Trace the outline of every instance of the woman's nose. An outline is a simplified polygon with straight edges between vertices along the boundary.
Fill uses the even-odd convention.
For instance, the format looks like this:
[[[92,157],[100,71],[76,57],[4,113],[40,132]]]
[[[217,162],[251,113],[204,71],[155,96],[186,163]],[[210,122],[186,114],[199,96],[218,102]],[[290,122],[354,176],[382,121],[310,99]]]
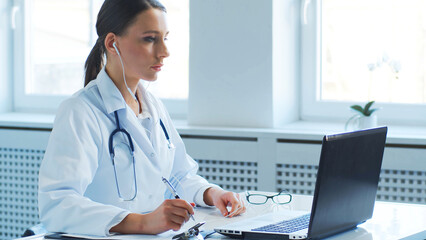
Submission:
[[[158,56],[161,58],[167,58],[170,54],[166,44],[164,40],[163,40],[158,50]]]

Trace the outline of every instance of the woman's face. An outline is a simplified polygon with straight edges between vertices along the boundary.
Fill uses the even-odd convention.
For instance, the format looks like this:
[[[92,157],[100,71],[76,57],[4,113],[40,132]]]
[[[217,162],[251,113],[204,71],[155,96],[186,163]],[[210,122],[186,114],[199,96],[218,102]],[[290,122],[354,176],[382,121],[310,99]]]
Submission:
[[[154,81],[157,79],[157,75],[161,70],[164,58],[168,57],[169,53],[165,43],[167,39],[168,31],[166,20],[166,13],[157,9],[151,8],[137,15],[136,20],[133,24],[129,26],[125,33],[121,36],[117,36],[117,46],[120,52],[123,62],[127,79],[137,80],[142,79],[150,81]]]

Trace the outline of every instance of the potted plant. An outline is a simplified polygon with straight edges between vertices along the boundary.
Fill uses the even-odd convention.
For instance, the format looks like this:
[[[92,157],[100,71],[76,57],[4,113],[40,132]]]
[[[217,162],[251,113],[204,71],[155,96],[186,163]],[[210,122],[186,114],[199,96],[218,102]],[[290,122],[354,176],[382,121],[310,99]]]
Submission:
[[[375,101],[368,101],[370,102],[366,103],[364,107],[363,107],[359,105],[353,105],[349,107],[357,113],[349,119],[346,123],[345,126],[345,130],[348,130],[349,127],[356,129],[362,129],[369,128],[377,126],[377,115],[373,114],[380,108],[371,108]]]
[[[364,108],[359,105],[352,105],[350,108],[358,112],[362,115],[366,117],[370,117],[375,111],[379,110],[378,108],[372,109],[371,108],[375,101],[369,101],[364,107]]]

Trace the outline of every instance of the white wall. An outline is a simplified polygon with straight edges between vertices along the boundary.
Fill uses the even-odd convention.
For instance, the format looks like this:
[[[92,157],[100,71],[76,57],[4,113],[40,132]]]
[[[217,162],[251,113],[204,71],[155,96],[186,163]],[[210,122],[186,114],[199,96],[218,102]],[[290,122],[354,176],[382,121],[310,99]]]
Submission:
[[[298,18],[299,12],[299,0],[225,0],[205,1],[191,0],[190,5],[190,62],[188,124],[199,125],[253,127],[273,127],[298,119],[297,80],[298,52],[293,45],[299,37],[294,28]],[[273,32],[280,27],[285,29]]]
[[[0,3],[0,67],[0,112],[7,112],[12,110],[12,99],[11,95],[12,91],[12,82],[9,80],[12,79],[12,41],[12,32],[10,26],[10,12],[11,0],[2,0]]]
[[[278,127],[283,124],[299,120],[300,90],[300,23],[300,8],[302,0],[274,0],[273,3],[273,84],[273,113],[274,127]]]

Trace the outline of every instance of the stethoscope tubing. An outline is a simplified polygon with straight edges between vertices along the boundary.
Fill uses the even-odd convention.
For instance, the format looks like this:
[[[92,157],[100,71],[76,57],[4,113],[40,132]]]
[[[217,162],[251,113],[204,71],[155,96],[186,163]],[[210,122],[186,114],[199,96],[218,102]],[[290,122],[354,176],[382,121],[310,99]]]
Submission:
[[[166,139],[168,142],[168,148],[170,149],[174,148],[174,146],[170,139],[170,138],[166,129],[161,119],[160,120],[160,125],[165,135]]]
[[[120,125],[117,111],[114,111],[115,120],[116,124],[116,129],[110,134],[108,142],[109,151],[114,171],[114,175],[116,184],[117,192],[120,199],[124,201],[131,201],[135,199],[136,198],[138,189],[137,188],[137,184],[135,164],[134,151],[134,145],[130,134],[125,129],[120,127]],[[113,138],[115,134],[120,133],[118,132],[124,133],[126,137],[128,140],[132,159],[134,178],[135,193],[132,198],[128,199],[124,199],[121,194],[121,192],[119,186],[118,178],[114,159],[115,153],[114,154],[113,142]],[[166,139],[168,143],[168,147],[169,149],[174,148],[174,146],[170,139],[170,138],[162,120],[160,118],[160,125],[165,135]]]
[[[110,135],[108,144],[109,148],[109,151],[114,171],[114,175],[116,184],[117,192],[120,199],[124,201],[131,201],[135,199],[137,195],[138,188],[137,187],[136,171],[135,167],[134,148],[133,142],[129,133],[124,129],[120,127],[120,125],[117,111],[114,112],[116,123],[116,128]],[[116,169],[114,157],[115,155],[113,145],[113,138],[115,134],[120,133],[118,132],[124,133],[128,140],[131,154],[132,160],[134,179],[135,192],[133,196],[129,199],[124,199],[122,195],[119,187],[119,183]]]

